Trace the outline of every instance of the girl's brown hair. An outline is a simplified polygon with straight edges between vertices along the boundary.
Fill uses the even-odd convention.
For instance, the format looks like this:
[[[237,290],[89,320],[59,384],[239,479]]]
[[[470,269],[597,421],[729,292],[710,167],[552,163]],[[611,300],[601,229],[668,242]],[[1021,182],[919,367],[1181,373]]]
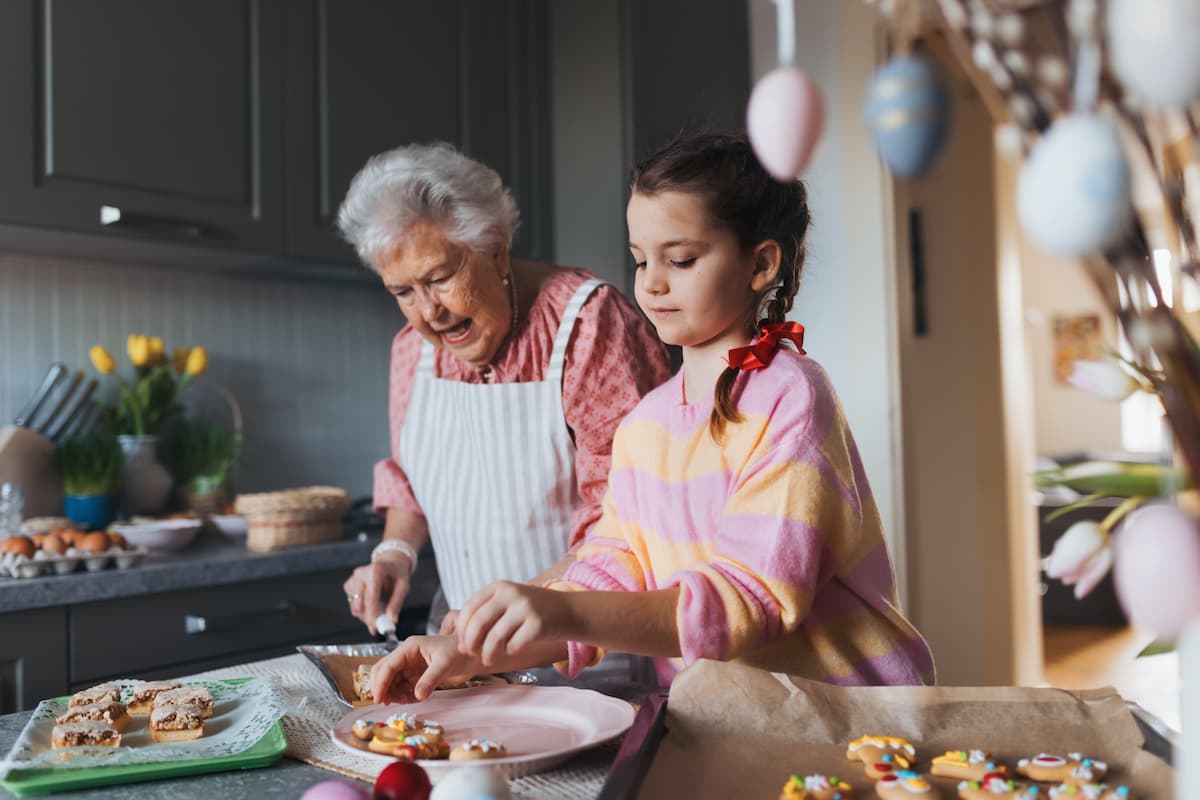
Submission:
[[[745,135],[703,133],[680,136],[633,168],[630,192],[652,195],[668,191],[688,192],[704,196],[714,220],[732,230],[747,253],[766,240],[774,240],[782,252],[778,282],[755,298],[746,315],[747,332],[753,333],[760,325],[785,321],[796,295],[805,257],[805,239],[810,220],[806,189],[800,181],[781,183],[772,178],[757,160]],[[721,440],[727,423],[742,420],[731,392],[739,370],[726,367],[716,384],[714,409],[709,423],[713,439]]]

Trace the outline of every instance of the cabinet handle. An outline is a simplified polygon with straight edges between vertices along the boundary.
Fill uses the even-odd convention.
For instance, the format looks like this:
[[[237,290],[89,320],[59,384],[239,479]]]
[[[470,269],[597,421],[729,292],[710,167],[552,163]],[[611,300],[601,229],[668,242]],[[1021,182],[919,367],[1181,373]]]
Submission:
[[[293,617],[297,611],[296,606],[290,601],[281,601],[266,608],[229,615],[201,615],[185,614],[184,624],[186,635],[196,635],[217,630],[230,630],[248,626],[275,617]]]
[[[156,234],[180,235],[192,238],[201,238],[211,235],[211,229],[199,223],[127,211],[115,206],[104,205],[100,206],[100,223],[106,227],[127,229],[132,231]]]

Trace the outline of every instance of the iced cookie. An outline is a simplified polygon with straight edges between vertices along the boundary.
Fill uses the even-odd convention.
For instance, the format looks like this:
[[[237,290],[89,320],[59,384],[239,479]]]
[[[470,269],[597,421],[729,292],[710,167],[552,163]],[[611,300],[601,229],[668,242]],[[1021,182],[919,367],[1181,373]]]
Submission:
[[[885,736],[871,736],[867,735],[851,742],[847,751],[847,759],[854,761],[860,761],[864,764],[866,775],[874,781],[900,770],[906,770],[910,768],[915,757],[915,749],[912,744],[901,738]]]
[[[1107,771],[1107,766],[1105,762],[1084,758],[1078,753],[1069,753],[1066,758],[1050,754],[1043,753],[1031,759],[1023,759],[1018,762],[1017,773],[1038,781],[1081,785],[1095,783],[1104,777]]]
[[[120,701],[121,690],[119,685],[110,683],[98,685],[71,695],[69,701],[69,707],[74,707],[102,703],[111,703]]]
[[[1078,785],[1064,783],[1049,790],[1049,797],[1058,800],[1133,800],[1128,787],[1123,785],[1112,787],[1102,784],[1093,783]]]
[[[885,800],[910,800],[915,796],[927,798],[937,798],[939,794],[938,790],[923,776],[913,771],[902,769],[886,775],[879,779],[876,784],[876,791],[879,797]]]
[[[377,723],[371,720],[359,719],[352,726],[351,731],[355,738],[361,741],[368,741],[373,738],[376,727],[382,726],[382,723]]]
[[[835,777],[828,777],[818,774],[802,777],[793,774],[784,785],[781,791],[780,800],[853,800],[853,790],[850,784]]]
[[[181,687],[181,683],[174,681],[153,681],[134,685],[131,689],[131,695],[128,710],[131,715],[149,715],[153,709],[155,697],[160,693]]]
[[[968,781],[979,781],[991,773],[1006,773],[1008,768],[993,761],[990,751],[975,750],[953,750],[933,759],[930,772],[933,776],[956,778]]]
[[[72,722],[54,726],[51,737],[53,749],[81,746],[96,746],[117,747],[121,744],[122,734],[102,722],[90,720]]]
[[[450,761],[463,761],[502,758],[507,755],[506,747],[501,743],[487,739],[472,739],[453,748],[448,756]]]
[[[416,758],[423,759],[445,759],[451,755],[449,744],[444,741],[440,735],[419,733],[412,735],[406,736],[403,744],[416,749]]]
[[[1038,787],[1025,784],[1016,783],[1008,779],[1006,775],[999,773],[990,773],[977,780],[964,780],[958,784],[958,796],[964,800],[1041,800],[1043,796]]]
[[[125,705],[118,702],[103,702],[86,705],[71,707],[62,715],[57,718],[56,722],[60,725],[88,720],[102,722],[119,732],[125,731],[131,721]]]

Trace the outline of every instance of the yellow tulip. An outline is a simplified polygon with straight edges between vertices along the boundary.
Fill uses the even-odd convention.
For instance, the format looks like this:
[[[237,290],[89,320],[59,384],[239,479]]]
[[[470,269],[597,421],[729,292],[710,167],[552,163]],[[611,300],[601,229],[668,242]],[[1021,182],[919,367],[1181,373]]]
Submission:
[[[127,341],[127,351],[131,361],[135,366],[139,367],[147,365],[150,359],[150,345],[148,337],[138,334],[130,334]]]
[[[149,363],[153,365],[159,365],[165,362],[165,347],[162,339],[158,337],[152,337],[148,339],[149,345]]]
[[[89,355],[92,362],[97,371],[104,374],[108,374],[113,372],[116,366],[115,361],[111,354],[103,346],[97,345],[90,348]]]
[[[188,357],[186,367],[187,373],[196,376],[203,374],[207,367],[208,360],[206,351],[204,347],[194,347]]]
[[[173,352],[172,361],[173,369],[177,374],[182,375],[187,369],[187,365],[191,349],[186,347],[182,348],[176,348]]]

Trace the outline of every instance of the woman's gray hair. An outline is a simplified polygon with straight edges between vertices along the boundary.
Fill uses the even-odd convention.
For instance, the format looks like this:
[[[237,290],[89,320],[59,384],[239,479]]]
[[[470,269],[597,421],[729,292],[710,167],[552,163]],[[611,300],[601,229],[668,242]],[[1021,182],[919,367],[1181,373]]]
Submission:
[[[447,143],[399,147],[372,157],[353,179],[338,213],[337,223],[343,237],[353,246],[364,263],[377,271],[376,259],[385,254],[413,223],[427,219],[441,225],[447,237],[458,244],[483,253],[497,246],[509,247],[519,223],[519,212],[512,196],[494,170],[462,154]]]

